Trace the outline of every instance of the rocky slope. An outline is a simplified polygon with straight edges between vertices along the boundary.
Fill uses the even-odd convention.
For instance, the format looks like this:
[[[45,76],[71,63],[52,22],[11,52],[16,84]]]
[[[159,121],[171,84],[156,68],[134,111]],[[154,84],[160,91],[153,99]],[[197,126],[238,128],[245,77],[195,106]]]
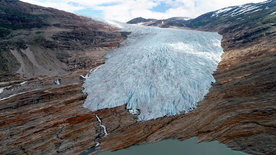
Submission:
[[[1,61],[0,68],[0,74],[13,73],[19,73],[29,78],[41,75],[57,75],[78,69],[91,67],[104,62],[104,51],[117,46],[126,36],[126,34],[115,32],[117,28],[109,26],[101,22],[92,20],[88,18],[79,16],[69,13],[50,8],[45,8],[25,3],[15,0],[0,0],[0,47],[1,45],[0,54]],[[81,62],[82,64],[76,66],[74,65]]]
[[[91,112],[81,107],[87,95],[82,93],[82,82],[78,75],[84,75],[88,72],[87,68],[73,71],[63,76],[61,85],[54,85],[53,81],[59,76],[45,77],[35,77],[24,82],[19,76],[11,76],[7,74],[1,78],[3,86],[11,86],[4,89],[0,103],[0,133],[1,137],[0,154],[76,154],[84,152],[94,153],[109,150],[117,150],[138,144],[155,142],[169,138],[184,139],[195,136],[199,136],[199,141],[207,141],[216,140],[227,145],[233,149],[253,154],[276,154],[276,140],[276,80],[276,57],[275,14],[267,12],[267,15],[254,18],[250,24],[245,20],[249,15],[243,16],[245,22],[239,22],[238,17],[230,24],[210,26],[211,23],[201,25],[195,28],[203,30],[218,31],[224,36],[222,43],[225,52],[217,70],[214,74],[216,81],[205,98],[193,112],[170,117],[164,117],[149,121],[137,122],[137,115],[130,114],[125,106]],[[105,126],[108,134],[106,137],[101,124]],[[275,1],[270,1],[270,5],[275,7]],[[101,119],[101,123],[97,120],[96,115]],[[19,93],[13,97],[9,95]],[[72,61],[73,67],[76,62]],[[8,81],[7,77],[12,77]]]

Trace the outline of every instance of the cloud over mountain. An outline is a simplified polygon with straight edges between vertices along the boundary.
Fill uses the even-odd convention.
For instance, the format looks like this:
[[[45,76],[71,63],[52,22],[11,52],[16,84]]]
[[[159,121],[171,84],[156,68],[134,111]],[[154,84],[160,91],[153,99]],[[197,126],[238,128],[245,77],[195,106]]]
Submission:
[[[87,16],[95,17],[104,18],[122,21],[127,21],[133,18],[141,16],[141,17],[150,18],[162,19],[167,18],[178,16],[192,17],[196,17],[204,13],[225,7],[235,5],[239,5],[252,2],[260,2],[265,0],[227,0],[223,1],[219,0],[126,0],[92,0],[94,1],[86,0],[58,0],[60,1],[52,0],[22,0],[22,1],[44,6],[51,7],[75,13]]]

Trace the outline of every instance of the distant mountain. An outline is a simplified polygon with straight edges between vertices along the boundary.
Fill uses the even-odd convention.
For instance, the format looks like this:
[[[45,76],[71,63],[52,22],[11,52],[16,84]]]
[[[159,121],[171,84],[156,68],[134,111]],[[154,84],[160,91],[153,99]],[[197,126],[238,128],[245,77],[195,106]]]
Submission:
[[[192,28],[199,28],[207,30],[220,31],[223,27],[227,27],[228,25],[241,24],[245,23],[249,24],[256,23],[257,20],[265,22],[273,21],[275,22],[276,1],[274,0],[271,0],[260,3],[251,3],[239,6],[234,6],[225,8],[215,11],[204,14],[194,19],[189,21],[185,26]]]
[[[174,17],[167,19],[160,20],[154,19],[147,19],[140,17],[136,18],[135,18],[127,22],[129,24],[136,24],[148,26],[156,26],[164,28],[175,26],[178,27],[184,26],[187,22],[188,21],[191,19],[187,17]]]
[[[224,40],[228,40],[222,42],[222,46],[227,50],[234,49],[255,44],[255,42],[268,39],[276,36],[276,13],[276,1],[274,0],[264,2],[260,3],[251,3],[239,6],[229,7],[215,11],[207,13],[196,18],[188,22],[185,26],[189,28],[207,31],[214,31],[218,32],[224,36]]]
[[[249,44],[254,40],[261,40],[263,37],[274,36],[276,35],[275,29],[276,23],[276,0],[269,0],[261,3],[252,3],[246,4],[239,6],[234,6],[225,8],[207,13],[200,16],[194,19],[183,19],[173,18],[162,20],[150,20],[150,22],[138,22],[138,20],[135,22],[132,20],[126,23],[163,27],[161,28],[175,27],[208,31],[218,32],[224,36],[224,38],[229,38],[227,42],[222,43],[226,49],[237,48],[240,46],[244,46],[246,42]]]
[[[222,26],[224,27],[230,24],[234,24],[243,23],[248,21],[252,23],[261,18],[268,16],[263,20],[270,20],[275,18],[276,10],[276,0],[269,0],[261,3],[251,3],[239,6],[228,7],[218,10],[207,13],[200,16],[194,19],[192,19],[185,17],[175,17],[167,19],[162,20],[152,19],[145,19],[141,17],[132,19],[126,23],[131,24],[138,24],[150,26],[157,26],[165,28],[174,26],[191,28],[196,29],[200,29],[216,31],[220,30]]]
[[[0,73],[4,74],[11,73],[18,73],[27,77],[33,77],[39,75],[55,75],[82,68],[89,68],[99,62],[95,59],[101,59],[101,63],[103,63],[104,57],[98,58],[100,54],[90,57],[77,56],[76,54],[83,55],[88,51],[101,50],[99,49],[116,47],[126,36],[122,33],[116,32],[117,28],[105,24],[91,19],[55,9],[42,7],[26,3],[16,0],[0,0],[0,58],[1,62],[0,67]]]
[[[137,24],[141,23],[154,22],[158,20],[154,19],[147,19],[140,17],[136,17],[138,18],[135,18],[127,22],[129,24]]]

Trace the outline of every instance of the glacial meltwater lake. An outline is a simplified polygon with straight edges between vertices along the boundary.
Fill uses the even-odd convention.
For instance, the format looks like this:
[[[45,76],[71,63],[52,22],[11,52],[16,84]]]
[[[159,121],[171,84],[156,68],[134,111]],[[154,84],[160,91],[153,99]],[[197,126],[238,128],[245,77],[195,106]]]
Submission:
[[[191,138],[183,141],[175,140],[165,140],[157,143],[140,145],[136,146],[133,146],[126,149],[113,152],[106,152],[100,153],[97,155],[245,155],[247,154],[240,151],[234,151],[227,147],[227,146],[216,141],[208,142],[197,143],[197,138]]]

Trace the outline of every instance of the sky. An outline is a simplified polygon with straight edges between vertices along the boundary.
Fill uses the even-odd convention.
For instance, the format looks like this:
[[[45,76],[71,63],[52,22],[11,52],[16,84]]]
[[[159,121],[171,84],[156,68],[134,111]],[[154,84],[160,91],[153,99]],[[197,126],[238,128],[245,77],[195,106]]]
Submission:
[[[245,4],[246,3],[253,3],[262,2],[266,0],[20,0],[22,1],[42,6],[55,8],[73,13],[90,17],[121,21],[122,22],[126,22],[134,18],[139,17],[160,19],[164,19],[172,17],[187,17],[194,18],[200,15],[208,12],[217,10],[225,7]]]

